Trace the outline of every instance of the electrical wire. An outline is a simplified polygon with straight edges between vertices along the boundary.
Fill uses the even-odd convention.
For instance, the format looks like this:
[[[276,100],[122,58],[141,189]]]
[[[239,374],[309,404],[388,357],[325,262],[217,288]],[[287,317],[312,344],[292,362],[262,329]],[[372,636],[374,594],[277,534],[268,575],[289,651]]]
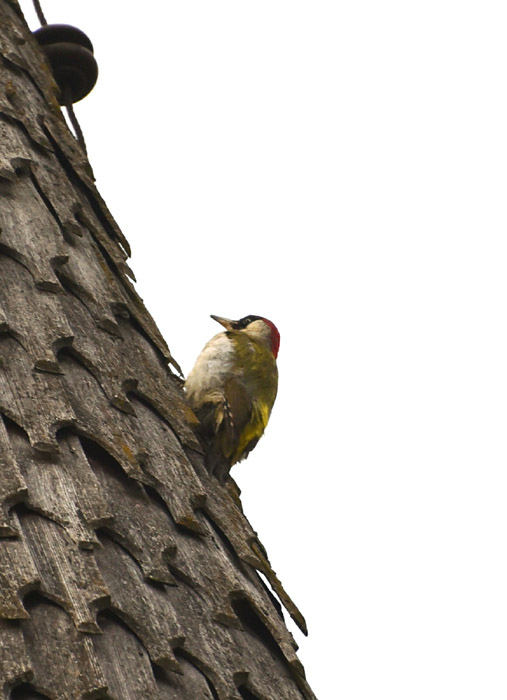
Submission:
[[[85,141],[83,133],[74,111],[72,102],[68,95],[69,90],[66,94],[63,95],[64,101],[64,105],[66,109],[70,122],[74,130],[77,140],[82,148],[83,152],[87,155],[87,150]]]
[[[40,23],[43,27],[47,25],[47,21],[41,7],[39,0],[33,0],[33,2],[34,8]]]

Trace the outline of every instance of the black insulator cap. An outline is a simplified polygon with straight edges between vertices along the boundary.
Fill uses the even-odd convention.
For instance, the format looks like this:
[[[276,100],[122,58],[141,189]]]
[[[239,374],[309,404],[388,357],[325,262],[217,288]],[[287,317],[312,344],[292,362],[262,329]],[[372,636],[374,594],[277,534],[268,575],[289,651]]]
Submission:
[[[34,36],[49,60],[55,80],[61,91],[60,104],[74,103],[82,99],[94,88],[98,75],[98,67],[93,54],[93,45],[85,33],[73,26],[60,24],[53,24],[44,26],[34,32]]]

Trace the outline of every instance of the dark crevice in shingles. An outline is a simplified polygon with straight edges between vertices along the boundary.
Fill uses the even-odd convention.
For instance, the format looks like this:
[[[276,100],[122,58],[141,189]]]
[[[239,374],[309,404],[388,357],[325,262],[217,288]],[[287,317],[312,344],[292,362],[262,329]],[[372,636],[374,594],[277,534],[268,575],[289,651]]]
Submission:
[[[171,423],[167,416],[162,414],[157,406],[151,397],[141,392],[138,387],[139,379],[130,379],[123,382],[123,389],[128,399],[132,404],[135,411],[135,402],[138,402],[156,416],[159,421],[170,430],[172,435],[177,441],[182,451],[185,452],[185,446],[180,437],[177,431]],[[179,381],[179,378],[171,374],[171,380]]]
[[[94,225],[89,219],[83,209],[79,209],[75,214],[76,220],[80,225],[86,228],[95,243],[103,256],[109,268],[121,282],[129,297],[133,297],[133,292],[125,282],[124,278],[126,270],[120,269],[119,265],[109,254],[96,235],[94,235]],[[124,262],[130,255],[130,250],[126,251],[104,216],[100,206],[96,203],[94,198],[88,194],[88,189],[85,185],[85,194],[91,209],[97,218],[99,223],[107,233],[113,244],[118,245],[118,257],[122,259],[121,265],[128,269],[128,265]]]
[[[29,267],[24,255],[21,254],[16,250],[4,244],[0,244],[0,255],[3,255],[14,261],[20,265],[31,275],[33,280],[33,274]]]
[[[163,367],[172,379],[179,377],[171,371],[170,366],[171,360],[166,356],[162,352],[158,346],[147,332],[142,326],[133,313],[132,314],[126,305],[122,313],[115,314],[119,320],[120,329],[122,324],[121,322],[130,324],[136,333],[137,333],[145,339],[154,350]],[[128,311],[128,318],[125,318],[125,312]],[[139,303],[134,299],[134,305]]]
[[[11,338],[24,350],[26,354],[29,354],[27,349],[23,343],[20,334],[15,331],[8,325],[4,330],[0,331],[0,340],[5,340],[3,339]]]
[[[30,683],[25,683],[13,689],[9,697],[9,700],[55,700],[47,695],[37,692]]]
[[[97,616],[97,622],[102,631],[109,625],[116,625],[120,627],[135,638],[145,651],[148,658],[150,658],[149,653],[143,642],[135,631],[129,626],[128,621],[126,621],[114,610],[110,609],[106,609],[99,612]]]
[[[49,597],[39,590],[32,590],[23,597],[23,605],[28,612],[40,605],[53,606],[51,607],[57,608],[62,611],[68,616],[68,611],[66,611],[64,607],[54,600]]]
[[[128,620],[125,620],[113,610],[108,609],[100,612],[97,617],[97,621],[102,634],[92,637],[92,643],[99,658],[104,658],[104,651],[107,658],[111,653],[116,658],[118,650],[108,642],[110,635],[116,633],[121,629],[123,633],[134,639],[139,646],[134,655],[140,657],[144,655],[146,663],[150,665],[153,673],[156,667],[151,659],[149,651],[142,640],[129,624]],[[99,696],[105,700],[123,700],[117,695],[111,695],[106,692],[103,696]],[[133,669],[124,669],[124,680],[131,674]],[[134,664],[137,659],[132,659]],[[113,631],[113,627],[118,629]],[[108,689],[112,692],[111,688]]]
[[[144,651],[153,671],[158,668],[152,660],[149,650],[141,638],[131,626],[129,616],[123,613],[122,611],[114,609],[105,609],[100,612],[97,617],[97,621],[100,628],[103,632],[107,632],[107,627],[113,625],[120,627],[130,635],[137,641]],[[96,642],[96,644],[103,642],[103,638],[93,638],[91,642]],[[117,700],[121,700],[119,697]]]
[[[31,76],[27,73],[26,69],[22,68],[19,64],[12,60],[5,54],[0,54],[0,61],[3,62],[8,69],[21,75],[26,75],[30,78],[32,83],[34,84]],[[40,88],[38,88],[38,92],[41,93]]]
[[[101,545],[104,546],[104,541],[107,540],[124,552],[127,557],[131,560],[143,575],[141,566],[139,562],[124,543],[119,538],[117,534],[110,528],[104,526],[96,529],[96,535]],[[152,583],[144,579],[147,585]]]
[[[160,581],[152,578],[145,578],[147,585],[153,588],[162,592],[166,592],[166,586],[170,586],[172,584],[165,582]]]
[[[4,243],[0,243],[0,261],[2,256],[20,265],[29,275],[36,288],[43,292],[62,293],[61,287],[56,283],[49,281],[36,280],[33,269],[28,256],[9,246]],[[68,255],[55,255],[49,262],[55,274],[57,269],[68,260]],[[1,226],[0,228],[0,236],[1,234]]]
[[[207,684],[211,694],[214,700],[219,700],[219,695],[211,679],[212,672],[208,666],[200,661],[186,650],[182,648],[175,648],[174,652],[177,659],[179,658],[183,659],[194,667],[204,678]]]
[[[229,555],[231,560],[235,564],[237,568],[244,572],[243,562],[241,560],[238,556],[232,544],[224,532],[217,524],[206,509],[203,509],[203,514],[207,522],[215,535]]]
[[[205,679],[208,685],[210,691],[214,699],[215,698],[217,699],[215,700],[220,700],[217,692],[214,686],[208,676],[204,675]]]
[[[178,582],[183,584],[191,589],[202,600],[206,600],[201,594],[198,589],[198,584],[187,574],[174,564],[170,561],[167,566],[170,572],[176,581],[176,585],[178,585]]]
[[[169,365],[175,362],[167,349],[169,357],[163,353],[158,345],[147,331],[143,327],[134,314],[129,309],[128,306],[120,309],[120,313],[115,313],[121,330],[122,323],[126,323],[130,324],[135,332],[142,336],[155,352],[164,370],[167,371],[171,379],[175,379],[179,382],[180,378],[172,372]],[[129,297],[133,300],[134,308],[139,305],[139,300],[130,294]],[[175,368],[179,370],[179,367],[176,362]],[[125,316],[128,312],[128,317]]]
[[[93,439],[79,432],[78,435],[83,451],[92,469],[96,474],[100,471],[105,472],[108,476],[121,483],[122,487],[135,495],[142,495],[146,493],[146,488],[137,480],[127,475],[118,461],[108,452],[106,448]]]
[[[24,123],[16,118],[15,116],[4,111],[0,111],[0,118],[8,124],[22,133],[24,138],[28,140],[27,147],[31,149],[34,149],[37,154],[46,154],[48,150],[38,142],[32,138]],[[24,173],[28,170],[31,160],[22,158],[15,158],[14,166],[16,170]]]
[[[241,696],[244,700],[265,700],[264,698],[260,698],[260,697],[249,690],[246,686],[243,685],[238,687],[238,691]]]
[[[58,350],[56,355],[59,365],[61,365],[61,373],[65,375],[64,364],[66,359],[74,362],[85,370],[89,374],[93,377],[103,395],[110,405],[128,415],[135,415],[134,411],[128,401],[111,399],[103,387],[101,381],[101,371],[91,362],[87,356],[78,351],[74,345],[70,343]]]
[[[245,597],[240,595],[236,598],[233,594],[231,601],[231,606],[244,627],[261,641],[263,642],[273,655],[285,664],[287,663],[283,653],[270,631],[261,619],[253,606]]]
[[[92,435],[89,431],[87,431],[81,426],[77,426],[73,425],[71,432],[79,438],[82,446],[83,446],[85,441],[92,444],[98,448],[117,464],[121,472],[122,477],[136,484],[140,484],[137,479],[129,477],[112,455],[108,451],[108,447],[106,443],[102,444],[98,440],[95,434]],[[84,446],[83,449],[92,469],[94,465],[90,460]]]
[[[9,109],[9,112],[3,111],[1,112],[2,118],[10,123],[22,132],[29,142],[29,147],[34,149],[37,154],[47,154],[48,150],[49,150],[47,145],[41,143],[34,138],[24,122],[20,120]],[[13,69],[20,74],[26,75],[41,97],[46,101],[46,97],[42,92],[39,86],[34,81],[32,77],[28,71],[9,59],[4,55],[0,53],[0,62],[4,62],[8,69]],[[18,106],[21,101],[20,99],[16,99],[15,103],[19,104],[14,107]]]
[[[180,532],[197,537],[196,533],[181,526],[176,522],[168,506],[162,497],[158,492],[155,487],[147,484],[142,484],[145,492],[151,500],[153,500],[166,515],[170,521],[173,528]]]
[[[174,436],[178,441],[181,444],[177,434],[173,429],[166,417],[162,415],[150,397],[138,391],[138,384],[139,380],[135,378],[131,379],[124,380],[122,389],[126,392],[128,400],[133,400],[138,402],[150,411],[166,426],[170,429]]]
[[[91,298],[91,296],[87,290],[77,283],[68,275],[64,269],[54,269],[54,271],[57,278],[64,290],[81,304],[99,328],[115,338],[122,338],[119,329],[115,329],[112,323],[101,322],[101,319],[96,319],[88,303]],[[119,303],[110,303],[112,315],[115,315],[115,310]]]
[[[106,526],[96,529],[96,535],[101,545],[103,546],[106,539],[126,554],[139,570],[146,586],[161,590],[165,590],[165,586],[171,584],[166,584],[162,582],[152,580],[145,577],[141,565],[134,555],[130,551],[126,545],[120,540],[114,530]]]
[[[93,364],[72,345],[67,345],[58,350],[56,357],[58,362],[62,367],[63,373],[65,374],[63,365],[66,360],[74,362],[83,368],[90,375],[91,375],[96,382],[98,387],[106,399],[109,401],[109,398],[100,383],[100,372]]]
[[[78,284],[68,275],[66,273],[65,269],[56,269],[55,273],[59,281],[66,292],[76,299],[83,305],[93,319],[92,313],[84,300],[90,296],[87,290]]]
[[[12,199],[14,197],[13,192],[15,185],[15,180],[2,176],[0,179],[0,198]]]
[[[170,673],[165,669],[152,662],[152,669],[154,678],[158,682],[166,682],[164,683],[170,682]]]
[[[178,585],[177,582],[165,581],[156,580],[146,575],[140,563],[137,559],[134,553],[131,552],[128,546],[125,542],[112,527],[106,525],[96,529],[96,535],[102,545],[105,539],[109,540],[126,554],[135,564],[140,570],[146,585],[160,591],[165,591],[167,586],[173,586]],[[186,584],[191,588],[193,583],[187,579],[178,569],[168,564],[168,562],[164,561],[169,573],[175,578]]]
[[[73,336],[69,336],[67,337],[61,337],[54,340],[51,344],[52,350],[55,356],[60,352],[66,351],[72,354],[72,352],[79,361],[83,357],[73,347]]]
[[[71,220],[63,221],[48,197],[40,183],[33,168],[29,168],[28,173],[36,191],[56,223],[64,240],[71,246],[75,246],[75,238],[83,237],[78,223]],[[69,208],[70,213],[76,218],[76,214],[80,209],[80,204],[75,201]],[[60,264],[66,260],[61,260]]]
[[[127,555],[135,564],[140,570],[146,585],[150,586],[157,590],[164,591],[166,586],[173,586],[178,585],[176,581],[169,580],[169,574],[175,578],[173,569],[165,560],[164,563],[167,568],[168,574],[165,581],[161,581],[153,579],[148,573],[144,571],[140,561],[136,558],[136,554],[132,552],[124,538],[118,535],[113,522],[113,526],[104,525],[97,529],[95,533],[99,541],[106,539],[113,543]],[[179,579],[185,582],[182,576],[179,576]]]
[[[44,192],[39,183],[34,173],[30,169],[29,173],[30,179],[33,185],[44,205],[55,221],[63,237],[63,233],[64,227],[53,205]]]
[[[122,260],[116,262],[109,254],[106,248],[102,245],[100,241],[93,233],[92,226],[88,221],[82,212],[76,212],[76,221],[87,230],[97,250],[100,254],[104,263],[109,269],[111,275],[113,276],[121,290],[122,290],[129,301],[134,304],[139,303],[136,298],[135,291],[129,286],[129,281],[123,268],[128,268],[127,263]],[[125,308],[129,313],[129,317],[131,314],[127,303],[125,304]]]
[[[29,496],[28,501],[16,504],[11,510],[18,516],[22,527],[23,525],[23,519],[28,516],[35,515],[58,526],[62,532],[67,533],[66,527],[60,522],[43,511],[32,506],[29,502]]]
[[[184,534],[197,539],[201,539],[205,534],[200,523],[188,527],[184,524],[176,522],[171,513],[170,507],[164,499],[156,489],[157,481],[157,477],[152,474],[146,467],[141,456],[138,461],[141,469],[146,478],[152,482],[149,484],[143,480],[143,485],[147,494],[151,496],[160,506],[169,517],[175,528],[179,533]],[[197,506],[194,510],[194,516],[200,511]]]
[[[12,432],[12,433],[17,435],[21,437],[29,444],[29,439],[28,434],[24,428],[15,421],[3,414],[0,416],[3,420],[8,434]]]
[[[70,344],[59,349],[57,353],[57,359],[67,358],[75,362],[81,366],[96,379],[97,383],[100,383],[96,376],[99,372],[97,368],[83,355]]]
[[[13,420],[3,413],[0,413],[0,418],[3,422],[10,442],[11,442],[11,436],[16,435],[29,444],[29,440],[28,435],[24,429]],[[4,506],[9,506],[9,511],[26,503],[28,499],[28,489],[25,487],[16,494],[4,501]],[[17,456],[16,461],[20,474],[23,474],[23,465],[18,463]],[[18,537],[19,533],[13,532],[13,536]],[[45,455],[39,458],[44,459]],[[48,460],[51,458],[47,455]]]
[[[156,406],[152,403],[150,398],[136,390],[137,391],[128,391],[126,395],[134,411],[137,402],[153,414],[163,425],[165,429],[171,431],[171,435],[177,442],[182,452],[186,457],[186,447],[181,438],[177,430],[171,425],[170,421],[159,412]],[[196,512],[202,509],[206,501],[206,497],[201,497],[192,501],[192,506]],[[156,478],[152,473],[145,469],[142,458],[139,461],[140,467],[152,481]],[[187,531],[187,528],[181,525],[177,525],[184,531]],[[188,528],[188,532],[192,529]],[[193,466],[189,459],[190,464]]]
[[[283,613],[283,607],[281,603],[276,595],[272,590],[265,576],[261,571],[253,570],[252,573],[256,578],[256,583],[262,587],[267,595],[271,601],[281,620],[285,623],[285,619]]]
[[[206,448],[199,433],[198,426],[194,426],[193,430],[196,441],[200,446],[200,450],[198,450],[193,447],[188,445],[184,445],[185,456],[192,466],[194,471],[199,477],[210,478],[210,475],[205,466],[205,460],[204,456],[206,451]]]

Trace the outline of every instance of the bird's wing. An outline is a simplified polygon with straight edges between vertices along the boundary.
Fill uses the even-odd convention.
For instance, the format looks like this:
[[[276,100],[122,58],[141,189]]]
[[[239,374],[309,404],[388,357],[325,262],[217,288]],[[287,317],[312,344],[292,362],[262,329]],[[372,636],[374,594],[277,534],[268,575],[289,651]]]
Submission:
[[[245,427],[251,419],[253,407],[251,398],[244,385],[239,378],[231,377],[226,381],[223,389],[224,399],[224,415],[223,419],[224,437],[227,443],[224,450],[225,454],[232,454],[236,446]]]

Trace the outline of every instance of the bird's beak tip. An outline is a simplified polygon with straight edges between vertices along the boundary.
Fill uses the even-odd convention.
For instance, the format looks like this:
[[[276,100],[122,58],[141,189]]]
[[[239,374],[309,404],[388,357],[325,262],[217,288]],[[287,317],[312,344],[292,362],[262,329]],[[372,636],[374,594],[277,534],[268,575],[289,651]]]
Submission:
[[[233,323],[234,322],[229,319],[215,315],[211,314],[211,318],[219,323],[228,330],[233,330]]]

